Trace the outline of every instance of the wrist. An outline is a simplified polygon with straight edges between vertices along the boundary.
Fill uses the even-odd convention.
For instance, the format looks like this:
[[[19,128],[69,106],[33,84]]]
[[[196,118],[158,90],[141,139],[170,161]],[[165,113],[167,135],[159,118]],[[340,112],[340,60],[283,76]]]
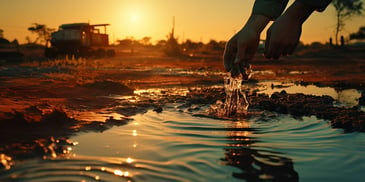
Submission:
[[[315,9],[314,7],[310,6],[307,5],[299,1],[295,1],[286,11],[283,15],[284,16],[289,17],[295,20],[299,21],[299,23],[303,24],[306,20],[313,12]]]
[[[246,27],[253,30],[258,33],[261,33],[270,21],[270,18],[266,16],[257,14],[252,14],[249,18],[247,22],[244,27]]]

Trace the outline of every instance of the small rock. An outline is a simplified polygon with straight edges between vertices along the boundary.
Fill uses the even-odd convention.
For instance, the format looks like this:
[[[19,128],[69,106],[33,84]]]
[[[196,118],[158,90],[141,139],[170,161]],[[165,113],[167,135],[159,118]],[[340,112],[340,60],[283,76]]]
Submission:
[[[154,108],[153,111],[155,111],[157,113],[161,113],[163,110],[164,109],[160,106],[158,106]]]

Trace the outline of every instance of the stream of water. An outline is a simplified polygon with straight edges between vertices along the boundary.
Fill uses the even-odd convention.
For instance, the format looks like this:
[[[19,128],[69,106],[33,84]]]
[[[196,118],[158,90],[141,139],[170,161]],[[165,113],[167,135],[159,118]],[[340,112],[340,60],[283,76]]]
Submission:
[[[224,118],[239,119],[243,118],[247,116],[249,103],[246,97],[246,95],[245,91],[242,86],[242,77],[235,77],[228,76],[224,77],[224,85],[226,96],[225,101],[223,102],[219,100],[217,100],[216,104],[211,105],[210,110],[210,114],[219,118]]]

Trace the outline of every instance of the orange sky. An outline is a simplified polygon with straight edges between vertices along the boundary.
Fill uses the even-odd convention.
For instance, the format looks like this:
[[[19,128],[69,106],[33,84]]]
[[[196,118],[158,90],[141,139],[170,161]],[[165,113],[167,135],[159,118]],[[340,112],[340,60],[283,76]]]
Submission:
[[[33,35],[26,29],[33,23],[45,24],[51,28],[56,28],[61,24],[65,23],[88,22],[93,24],[104,23],[109,23],[112,25],[107,29],[111,40],[122,39],[128,36],[132,36],[138,39],[147,36],[155,40],[165,39],[172,26],[172,17],[175,16],[176,22],[175,34],[179,37],[179,41],[189,38],[194,41],[201,41],[206,42],[211,39],[220,40],[227,40],[237,31],[241,28],[249,16],[254,0],[145,0],[32,0],[1,0],[0,5],[0,29],[4,29],[4,37],[10,40],[17,39],[22,43],[26,42],[24,37]],[[314,13],[307,21],[304,25],[301,40],[305,43],[309,43],[315,41],[325,42],[334,34],[335,16],[333,7],[329,6],[325,12],[321,13]],[[360,26],[365,26],[364,16],[353,18],[346,23],[346,30],[342,33],[346,36],[350,33],[357,31]],[[263,39],[266,34],[262,34]]]

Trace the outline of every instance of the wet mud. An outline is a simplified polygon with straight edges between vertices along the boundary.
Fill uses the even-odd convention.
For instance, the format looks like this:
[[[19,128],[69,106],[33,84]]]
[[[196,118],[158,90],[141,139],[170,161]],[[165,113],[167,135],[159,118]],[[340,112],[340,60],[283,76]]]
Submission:
[[[322,119],[329,120],[332,127],[335,128],[342,128],[346,132],[351,132],[356,131],[365,132],[365,113],[356,106],[349,108],[334,106],[334,98],[327,96],[318,96],[299,94],[288,94],[284,91],[280,92],[281,93],[276,92],[270,97],[266,95],[254,95],[249,98],[254,102],[251,102],[251,107],[256,109],[272,111],[283,114],[289,114],[295,117],[310,116],[315,116]]]
[[[353,131],[365,132],[365,112],[361,110],[360,111],[361,99],[359,101],[359,106],[355,106],[350,108],[335,106],[335,100],[329,96],[317,96],[301,94],[289,94],[284,91],[276,92],[270,96],[266,94],[254,94],[248,95],[249,104],[249,112],[256,114],[257,112],[270,111],[282,114],[289,114],[294,117],[313,116],[323,119],[328,120],[333,128],[342,128],[346,132],[355,132]],[[186,100],[185,106],[191,106],[200,103],[213,104],[214,99],[223,100],[224,102],[225,94],[223,89],[203,89],[191,94]],[[247,117],[251,117],[249,113]]]

